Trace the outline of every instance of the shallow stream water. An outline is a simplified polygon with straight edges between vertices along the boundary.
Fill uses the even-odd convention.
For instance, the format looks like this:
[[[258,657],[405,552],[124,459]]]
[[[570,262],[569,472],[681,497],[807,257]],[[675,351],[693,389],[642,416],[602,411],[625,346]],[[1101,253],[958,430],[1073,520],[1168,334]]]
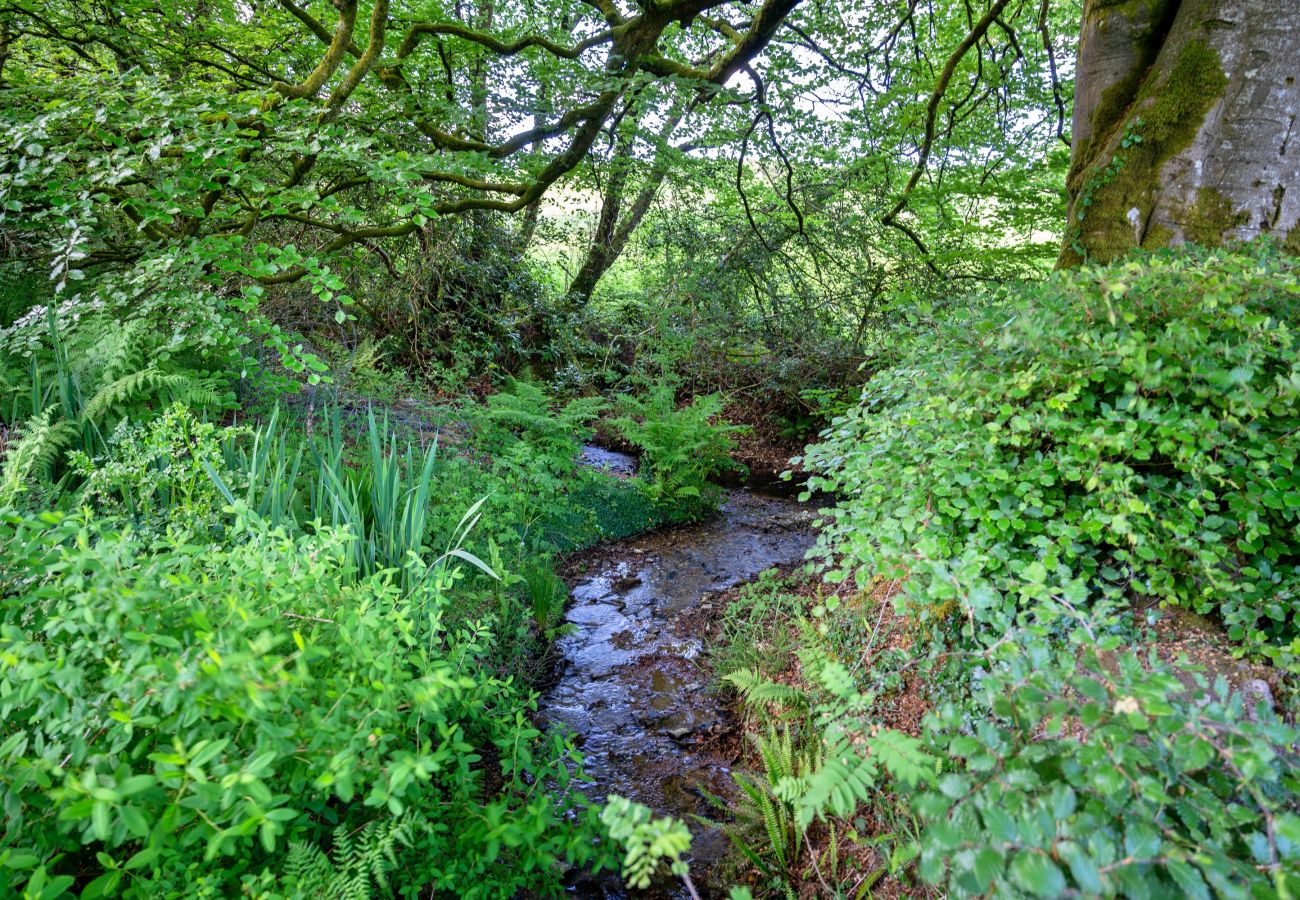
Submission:
[[[730,491],[718,515],[702,524],[661,531],[603,546],[591,556],[591,567],[574,582],[566,620],[575,627],[557,642],[562,657],[560,676],[541,700],[542,718],[573,731],[585,758],[586,794],[597,803],[610,794],[619,794],[686,821],[693,830],[692,874],[700,888],[711,894],[707,872],[725,853],[726,836],[695,821],[693,815],[717,815],[705,799],[705,791],[725,798],[731,793],[730,760],[716,746],[731,727],[723,698],[707,690],[707,674],[701,667],[702,642],[690,625],[712,609],[713,595],[749,579],[771,566],[800,561],[813,541],[811,509],[790,499],[738,489]],[[617,880],[580,877],[571,885],[574,895],[590,897],[626,896]],[[626,465],[602,452],[601,462]],[[676,894],[671,884],[659,890],[660,896]]]

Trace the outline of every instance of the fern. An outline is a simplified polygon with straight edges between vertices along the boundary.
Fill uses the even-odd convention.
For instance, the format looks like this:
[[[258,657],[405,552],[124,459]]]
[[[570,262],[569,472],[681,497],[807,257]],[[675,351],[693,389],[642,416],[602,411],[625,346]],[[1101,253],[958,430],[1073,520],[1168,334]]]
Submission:
[[[939,759],[925,752],[922,740],[892,729],[882,729],[872,738],[871,745],[891,776],[909,787],[931,780],[937,773]]]
[[[798,823],[795,806],[781,795],[777,785],[804,780],[820,769],[822,763],[819,750],[798,751],[792,730],[787,726],[781,732],[770,726],[766,736],[749,735],[764,769],[762,778],[733,772],[733,779],[741,793],[735,822],[724,825],[723,830],[732,844],[766,876],[776,882],[787,896],[793,897],[791,877],[803,851],[805,826]],[[717,806],[726,807],[720,801],[712,800]]]
[[[188,406],[215,406],[221,403],[222,397],[212,380],[181,372],[164,373],[153,366],[121,376],[100,388],[84,406],[82,413],[84,419],[98,423],[104,421],[111,411],[124,412],[132,405],[151,398],[182,403]]]
[[[756,669],[742,669],[725,675],[723,680],[732,685],[737,689],[745,703],[753,707],[762,707],[772,703],[792,710],[802,710],[808,707],[808,698],[803,691],[795,687],[766,679]]]
[[[102,327],[92,320],[72,333],[68,342],[67,354],[78,377],[89,384],[109,383],[147,368],[151,347],[150,337],[141,320],[128,321],[111,328]],[[52,328],[52,335],[57,335],[57,330]]]
[[[12,440],[6,452],[0,483],[0,505],[12,502],[26,489],[35,478],[48,476],[62,450],[71,445],[79,433],[77,426],[67,420],[55,421],[52,407],[26,421],[16,440]]]
[[[921,741],[891,729],[883,729],[869,719],[873,698],[859,690],[850,670],[819,647],[808,647],[799,652],[802,667],[822,690],[824,699],[811,710],[823,730],[820,735],[821,758],[818,765],[802,765],[796,775],[790,762],[791,747],[779,742],[770,742],[760,751],[776,796],[792,808],[797,826],[802,830],[815,819],[851,817],[859,805],[870,800],[875,792],[879,768],[882,764],[890,776],[910,787],[934,777],[936,759],[924,752]],[[782,702],[793,689],[761,679],[754,671],[739,671],[726,678],[738,687],[748,703]]]
[[[508,431],[531,446],[569,455],[576,453],[579,441],[591,436],[588,424],[605,408],[605,402],[599,397],[577,398],[557,407],[540,386],[526,381],[516,380],[510,382],[506,389],[488,398],[484,417],[490,426]]]
[[[394,819],[372,821],[356,832],[340,826],[335,833],[331,859],[315,845],[301,842],[292,842],[286,855],[280,882],[289,897],[317,900],[367,900],[374,896],[386,896],[392,894],[389,873],[398,866],[398,850],[412,846],[413,830],[403,815]]]
[[[720,394],[697,397],[685,406],[677,407],[673,382],[664,381],[653,386],[644,398],[622,397],[620,403],[624,413],[610,422],[627,440],[643,450],[643,467],[650,479],[646,487],[648,496],[657,503],[679,506],[687,518],[698,518],[716,506],[719,490],[707,480],[720,471],[739,468],[730,458],[734,435],[747,429],[720,422],[724,404]]]
[[[0,350],[7,350],[7,361],[0,365],[0,419],[12,423],[39,416],[51,429],[59,419],[70,424],[58,428],[56,445],[43,438],[42,448],[54,447],[53,457],[43,452],[38,464],[23,473],[49,475],[58,459],[59,452],[75,444],[92,457],[105,450],[104,435],[125,418],[148,418],[155,411],[177,401],[191,407],[221,407],[227,399],[221,380],[182,367],[158,345],[163,336],[141,320],[120,321],[103,313],[85,315],[62,324],[52,307],[45,309],[43,334],[31,324],[0,333]],[[147,364],[154,357],[166,359],[166,363]]]
[[[805,828],[816,818],[825,817],[827,813],[841,818],[851,816],[860,804],[870,798],[875,785],[876,765],[873,757],[859,755],[848,740],[842,740],[824,749],[826,755],[822,764],[816,771],[802,777],[785,779],[776,785],[776,793],[794,808],[796,820],[800,828]]]
[[[315,885],[327,885],[334,875],[334,868],[325,854],[316,844],[300,841],[292,841],[285,859],[284,872],[280,881],[290,886],[317,884]]]

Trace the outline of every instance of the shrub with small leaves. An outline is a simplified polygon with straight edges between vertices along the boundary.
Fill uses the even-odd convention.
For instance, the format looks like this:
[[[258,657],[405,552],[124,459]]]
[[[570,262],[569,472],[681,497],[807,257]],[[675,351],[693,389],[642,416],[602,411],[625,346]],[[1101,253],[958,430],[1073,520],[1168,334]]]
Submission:
[[[623,875],[629,885],[637,889],[647,889],[656,873],[666,861],[671,872],[679,877],[689,878],[689,866],[682,856],[690,849],[691,837],[689,829],[681,822],[671,817],[653,818],[653,813],[648,807],[616,795],[611,795],[601,815],[601,820],[608,830],[610,838],[624,847]]]
[[[1072,603],[1092,595],[1165,601],[1221,617],[1231,636],[1291,665],[1300,651],[1300,342],[1293,327],[1300,307],[1300,269],[1264,241],[1236,250],[1163,252],[1058,275],[1041,284],[1005,290],[895,348],[901,362],[871,378],[858,407],[834,423],[806,456],[812,486],[845,498],[829,513],[821,544],[825,555],[843,554],[840,570],[903,577],[914,608],[940,618],[962,609],[967,638],[1001,635],[1022,610],[1062,586]]]
[[[1300,888],[1300,762],[1295,750],[1300,732],[1265,711],[1256,723],[1243,707],[1243,698],[1220,679],[1194,702],[1171,667],[1133,653],[1100,655],[1092,648],[1054,649],[1043,641],[1005,645],[977,687],[971,706],[944,703],[930,724],[929,738],[946,757],[945,774],[911,803],[927,824],[919,845],[919,872],[927,880],[944,884],[950,896],[1157,896],[1208,897],[1294,896]]]
[[[69,457],[70,468],[83,480],[79,492],[82,499],[110,512],[129,514],[135,522],[164,523],[171,519],[200,527],[216,518],[225,502],[206,467],[222,467],[223,444],[247,436],[246,429],[221,427],[197,420],[191,412],[177,403],[146,424],[136,424],[124,419],[107,439],[107,453],[94,459],[83,451],[73,451]]]
[[[1057,275],[1042,284],[1004,289],[890,349],[894,361],[868,381],[859,406],[833,424],[807,455],[814,486],[838,494],[819,545],[835,579],[884,575],[904,584],[897,601],[932,643],[913,646],[936,707],[923,732],[924,752],[940,758],[938,776],[897,785],[922,833],[901,852],[952,896],[1294,896],[1300,888],[1300,733],[1263,705],[1253,709],[1220,678],[1212,684],[1188,662],[1133,650],[1132,605],[1161,602],[1189,607],[1223,622],[1230,638],[1294,671],[1300,649],[1300,472],[1300,345],[1292,329],[1300,300],[1300,269],[1265,241],[1228,251],[1167,251]]]
[[[334,846],[336,865],[351,866],[336,834],[362,830],[378,816],[405,816],[401,847],[380,853],[386,879],[410,888],[484,897],[512,896],[518,890],[555,890],[554,866],[591,862],[599,825],[573,789],[572,747],[561,734],[542,735],[530,719],[535,699],[481,663],[496,653],[493,631],[483,622],[443,623],[457,585],[450,559],[414,573],[403,592],[392,569],[357,578],[349,569],[347,533],[323,527],[312,536],[290,535],[237,517],[233,528],[250,539],[218,547],[176,531],[147,540],[107,522],[77,516],[1,514],[0,536],[0,799],[6,814],[0,837],[0,892],[59,897],[77,878],[83,897],[232,896],[280,871],[290,845]]]

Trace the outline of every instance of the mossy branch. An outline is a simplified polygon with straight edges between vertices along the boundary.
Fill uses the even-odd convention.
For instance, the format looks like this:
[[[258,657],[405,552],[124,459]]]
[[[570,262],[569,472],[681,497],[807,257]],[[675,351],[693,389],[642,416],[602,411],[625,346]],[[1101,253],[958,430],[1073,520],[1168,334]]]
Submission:
[[[302,83],[295,85],[280,81],[274,83],[273,88],[286,99],[300,99],[315,96],[337,69],[347,51],[355,25],[357,6],[356,0],[340,0],[339,13],[339,20],[327,52],[320,62]]]

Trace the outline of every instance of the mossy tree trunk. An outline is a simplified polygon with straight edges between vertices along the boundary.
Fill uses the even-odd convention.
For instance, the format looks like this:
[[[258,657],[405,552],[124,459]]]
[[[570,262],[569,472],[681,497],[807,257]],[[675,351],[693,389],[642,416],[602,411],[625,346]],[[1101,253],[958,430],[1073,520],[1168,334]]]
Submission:
[[[1086,0],[1081,30],[1072,133],[1069,221],[1059,265],[1070,266],[1086,259],[1108,261],[1135,247],[1154,247],[1194,242],[1211,245],[1274,233],[1293,251],[1300,251],[1300,138],[1295,127],[1300,101],[1300,1],[1285,0]]]

